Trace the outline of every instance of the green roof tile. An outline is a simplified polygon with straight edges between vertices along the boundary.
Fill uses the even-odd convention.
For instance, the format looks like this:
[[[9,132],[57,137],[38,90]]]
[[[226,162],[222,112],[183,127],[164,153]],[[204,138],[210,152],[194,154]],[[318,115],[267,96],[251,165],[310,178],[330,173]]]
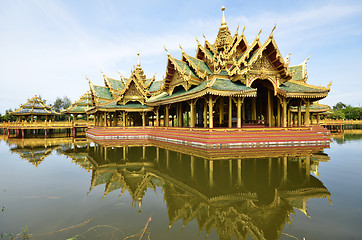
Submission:
[[[182,70],[185,70],[185,74],[190,75],[190,73],[192,77],[199,78],[196,75],[185,62],[181,61],[177,59],[174,59],[175,61]]]
[[[152,82],[152,83],[149,88],[149,92],[152,92],[150,93],[158,91],[162,87],[163,81],[156,81]]]
[[[111,86],[110,87],[116,90],[122,90],[124,88],[123,84],[121,80],[118,80],[107,78],[107,80]]]
[[[209,75],[213,73],[209,68],[206,63],[196,58],[189,56],[188,56],[196,67],[200,64],[200,69],[203,73],[204,72],[206,71],[207,75],[208,73]]]
[[[216,79],[214,83],[211,87],[212,89],[230,91],[240,91],[253,90],[253,88],[247,86],[239,82],[234,82],[229,79]]]
[[[113,99],[111,94],[108,88],[106,87],[99,86],[93,85],[93,88],[97,97],[105,99],[111,99],[109,100]]]
[[[293,74],[292,79],[293,80],[301,80],[305,79],[303,77],[303,65],[295,65],[297,66],[292,66],[288,68],[291,73]]]
[[[323,92],[327,91],[323,89],[319,89],[302,85],[294,82],[287,81],[279,86],[280,89],[286,91],[286,92],[303,93],[307,93]]]

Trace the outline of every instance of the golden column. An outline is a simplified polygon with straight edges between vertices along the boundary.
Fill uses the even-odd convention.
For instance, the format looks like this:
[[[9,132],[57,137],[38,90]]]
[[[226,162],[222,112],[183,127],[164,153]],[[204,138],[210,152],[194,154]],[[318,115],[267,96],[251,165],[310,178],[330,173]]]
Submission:
[[[142,117],[142,126],[145,126],[146,125],[145,112],[143,112],[141,113]]]
[[[282,124],[281,121],[282,123],[281,118],[281,110],[280,112],[281,104],[282,104],[279,98],[277,98],[277,120],[276,125],[277,127],[281,127]]]
[[[194,128],[195,127],[196,117],[196,104],[192,99],[189,104],[190,104],[190,110],[191,120],[190,127]]]
[[[282,127],[287,127],[288,123],[287,125],[287,107],[286,98],[283,98],[282,101]]]
[[[213,106],[212,95],[209,95],[209,99],[208,103],[209,107],[209,128],[213,128]]]
[[[165,108],[164,121],[164,125],[165,127],[169,127],[169,110],[170,106],[168,105],[166,105]]]
[[[305,121],[305,125],[307,126],[310,126],[310,100],[308,99],[306,103],[305,114],[305,119],[304,117]]]
[[[160,125],[159,122],[160,122],[159,119],[159,109],[157,106],[156,111],[156,121],[155,126],[159,126]]]
[[[287,114],[288,112],[287,121],[287,126],[290,127],[291,127],[292,118],[292,114],[290,108],[290,106],[289,108],[287,104]]]
[[[267,95],[268,100],[267,103],[267,116],[268,126],[271,127],[272,125],[272,95],[271,90],[268,89],[267,92],[268,92]]]
[[[251,101],[251,115],[252,121],[256,121],[257,119],[256,103],[256,98],[252,98]]]
[[[220,97],[219,106],[219,125],[221,126],[223,124],[224,118],[224,101],[223,97]]]
[[[300,100],[298,107],[298,127],[301,127],[302,123],[302,117],[301,110],[302,100]]]
[[[207,101],[205,97],[204,108],[203,114],[204,116],[204,128],[208,127],[207,126]]]
[[[183,123],[182,108],[182,102],[181,102],[177,104],[178,108],[177,115],[176,119],[177,118],[178,127],[182,127]]]
[[[124,110],[123,113],[122,112],[123,115],[122,117],[123,119],[122,118],[123,124],[124,128],[126,125],[126,113]]]
[[[232,128],[232,98],[233,97],[229,96],[229,105],[228,120],[228,127],[231,128]]]
[[[237,100],[237,128],[241,128],[241,109],[242,111],[241,106],[241,97],[238,97]]]
[[[317,113],[317,123],[319,126],[320,122],[320,113]]]

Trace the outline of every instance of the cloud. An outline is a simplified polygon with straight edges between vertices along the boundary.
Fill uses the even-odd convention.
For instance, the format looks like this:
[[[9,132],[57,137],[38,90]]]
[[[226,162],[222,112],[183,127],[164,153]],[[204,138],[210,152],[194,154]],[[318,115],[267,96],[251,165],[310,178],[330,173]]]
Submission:
[[[214,42],[220,23],[221,15],[215,15],[211,18],[197,15],[186,15],[183,20],[170,19],[156,22],[162,22],[161,31],[153,31],[143,28],[135,29],[124,19],[128,16],[118,16],[116,7],[110,6],[108,2],[100,1],[92,4],[98,4],[93,10],[101,9],[97,12],[82,10],[82,17],[78,8],[83,9],[83,6],[77,5],[71,7],[62,1],[35,1],[20,1],[15,4],[7,4],[1,11],[0,30],[3,34],[0,39],[0,63],[3,69],[0,74],[3,87],[9,90],[2,94],[0,101],[9,103],[1,105],[0,113],[12,106],[15,100],[22,103],[35,94],[40,94],[51,102],[58,96],[68,95],[73,101],[89,88],[84,76],[89,76],[96,84],[102,84],[100,69],[112,77],[118,77],[118,70],[126,77],[137,60],[137,52],[141,52],[141,63],[147,75],[152,75],[157,71],[159,80],[165,72],[167,55],[164,50],[164,46],[178,59],[181,55],[179,43],[189,55],[194,55],[196,47],[196,36],[202,43],[204,34],[210,42]],[[319,47],[327,42],[339,41],[336,36],[361,36],[362,29],[360,21],[350,21],[361,16],[362,10],[362,5],[340,4],[319,5],[280,12],[278,9],[257,12],[253,15],[232,15],[227,13],[226,20],[233,35],[238,23],[240,23],[240,30],[246,24],[246,30],[245,34],[249,42],[253,41],[261,26],[263,26],[263,31],[261,39],[266,39],[277,19],[277,28],[274,35],[283,54],[287,54],[293,48],[292,60],[296,63],[302,62],[309,53],[305,51],[294,51],[294,49]],[[88,19],[92,19],[92,24],[87,23]],[[115,23],[108,28],[104,25]],[[162,15],[153,17],[162,19]],[[87,18],[83,19],[85,13]]]

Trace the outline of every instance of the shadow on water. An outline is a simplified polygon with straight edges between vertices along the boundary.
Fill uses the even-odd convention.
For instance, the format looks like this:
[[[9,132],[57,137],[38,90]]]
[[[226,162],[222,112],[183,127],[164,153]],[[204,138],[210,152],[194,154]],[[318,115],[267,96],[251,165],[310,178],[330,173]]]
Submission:
[[[319,173],[318,168],[320,162],[329,162],[329,156],[323,153],[323,147],[313,146],[298,147],[279,149],[268,148],[248,149],[197,149],[190,147],[162,143],[133,141],[117,142],[94,142],[84,138],[52,138],[44,139],[6,139],[12,153],[15,153],[37,167],[52,152],[71,158],[74,163],[91,173],[90,193],[98,186],[104,186],[104,196],[112,192],[118,192],[121,198],[126,191],[132,198],[132,203],[141,213],[145,195],[148,190],[162,189],[168,215],[169,229],[177,222],[182,221],[184,227],[192,222],[197,223],[199,232],[205,232],[207,236],[214,230],[220,239],[278,239],[284,234],[283,230],[286,223],[290,223],[292,214],[297,210],[308,216],[307,207],[309,199],[324,198],[330,200],[331,194],[318,177]],[[82,236],[89,240],[94,232],[87,231]]]

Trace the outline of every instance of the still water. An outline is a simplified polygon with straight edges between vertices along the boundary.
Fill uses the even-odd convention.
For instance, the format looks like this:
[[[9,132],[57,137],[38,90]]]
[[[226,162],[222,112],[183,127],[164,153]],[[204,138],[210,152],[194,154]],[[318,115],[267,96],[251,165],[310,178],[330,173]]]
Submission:
[[[305,147],[278,149],[217,149],[206,151],[184,146],[157,144],[153,142],[95,142],[85,138],[74,138],[23,139],[2,137],[0,141],[0,239],[10,239],[10,234],[21,239],[58,239],[121,239],[137,234],[136,239],[165,239],[362,239],[362,134],[354,133],[334,136],[329,147]]]

